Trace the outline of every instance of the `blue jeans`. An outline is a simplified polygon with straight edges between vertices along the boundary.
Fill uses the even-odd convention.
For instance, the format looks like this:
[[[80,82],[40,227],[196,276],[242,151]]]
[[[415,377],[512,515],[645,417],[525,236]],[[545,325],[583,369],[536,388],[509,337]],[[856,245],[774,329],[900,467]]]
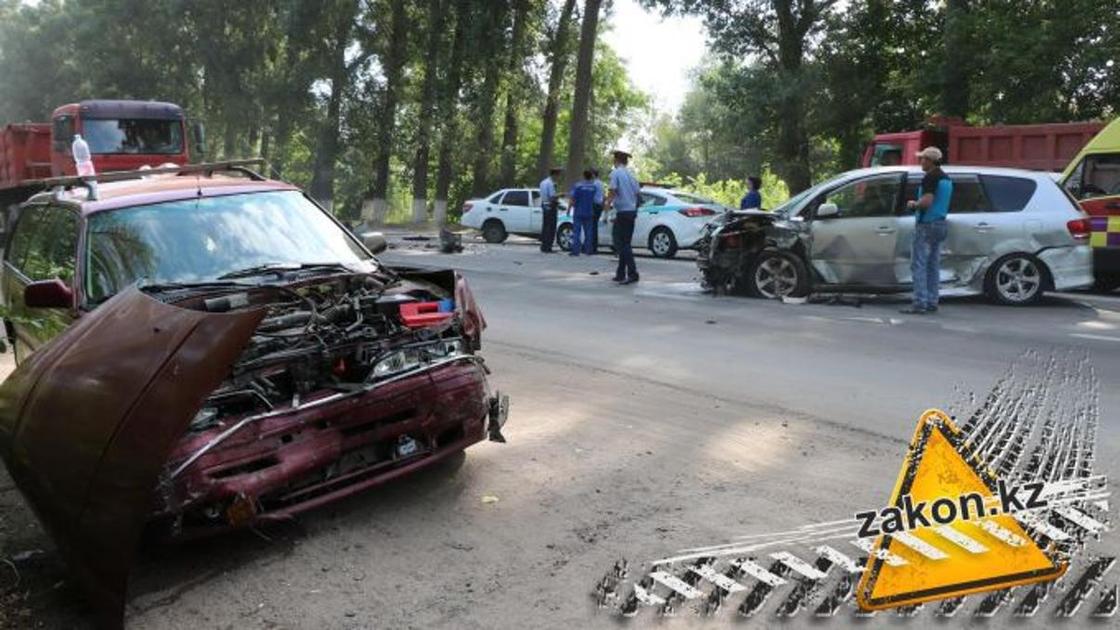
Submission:
[[[938,306],[939,295],[941,246],[947,236],[947,224],[944,220],[927,223],[916,223],[911,252],[911,266],[913,286],[913,303],[914,307],[929,308]]]
[[[589,255],[592,253],[593,241],[594,220],[593,216],[573,216],[572,221],[572,233],[570,245],[570,253],[575,254],[584,253]]]

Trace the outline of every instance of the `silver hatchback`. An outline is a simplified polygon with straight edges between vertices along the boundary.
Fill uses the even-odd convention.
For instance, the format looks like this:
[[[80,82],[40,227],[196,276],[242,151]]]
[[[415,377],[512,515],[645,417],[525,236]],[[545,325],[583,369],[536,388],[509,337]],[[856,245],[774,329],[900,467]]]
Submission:
[[[923,173],[914,166],[853,170],[810,188],[770,213],[733,213],[715,226],[702,246],[699,261],[706,283],[716,290],[740,288],[760,297],[774,298],[804,295],[811,291],[906,291],[911,287],[910,249],[915,219],[905,208],[905,201],[914,198]],[[997,303],[1018,305],[1036,302],[1045,291],[1088,287],[1093,281],[1088,219],[1069,196],[1064,193],[1046,173],[985,167],[944,167],[955,186],[948,218],[948,236],[942,250],[941,283],[946,294],[983,293]]]

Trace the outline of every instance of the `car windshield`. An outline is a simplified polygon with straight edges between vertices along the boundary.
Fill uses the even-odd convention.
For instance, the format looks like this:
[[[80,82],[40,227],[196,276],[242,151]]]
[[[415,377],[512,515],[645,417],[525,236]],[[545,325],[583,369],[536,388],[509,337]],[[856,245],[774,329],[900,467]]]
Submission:
[[[180,154],[183,148],[182,127],[181,121],[162,119],[85,119],[82,123],[82,134],[88,145],[92,154]]]
[[[104,211],[90,216],[87,229],[85,289],[88,302],[96,304],[142,278],[148,283],[194,283],[220,280],[221,276],[259,265],[292,265],[322,263],[339,263],[358,269],[372,269],[373,262],[366,251],[343,229],[298,191],[275,191],[176,201]]]
[[[847,174],[843,173],[809,188],[795,195],[784,203],[773,209],[773,213],[789,216],[796,210],[801,203],[811,196],[825,188],[829,187],[845,178]]]

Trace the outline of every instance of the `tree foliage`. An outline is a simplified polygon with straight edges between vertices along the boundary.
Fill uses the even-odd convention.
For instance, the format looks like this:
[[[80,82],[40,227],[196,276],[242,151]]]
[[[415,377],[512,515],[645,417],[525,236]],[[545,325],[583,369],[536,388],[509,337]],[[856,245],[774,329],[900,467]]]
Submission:
[[[539,181],[538,164],[567,158],[576,69],[574,42],[583,13],[546,0],[257,0],[233,3],[218,0],[45,0],[35,3],[0,1],[0,121],[47,120],[55,106],[88,98],[162,99],[183,105],[191,119],[206,124],[207,158],[265,154],[276,173],[309,189],[344,219],[357,219],[363,202],[380,197],[388,200],[391,220],[410,217],[413,196],[430,203],[439,197],[456,209],[469,194]],[[581,161],[606,161],[606,151],[622,134],[634,111],[647,107],[647,98],[633,87],[618,56],[592,37],[594,49]],[[552,145],[543,156],[541,147],[550,72],[555,65]],[[610,17],[604,10],[600,26]]]

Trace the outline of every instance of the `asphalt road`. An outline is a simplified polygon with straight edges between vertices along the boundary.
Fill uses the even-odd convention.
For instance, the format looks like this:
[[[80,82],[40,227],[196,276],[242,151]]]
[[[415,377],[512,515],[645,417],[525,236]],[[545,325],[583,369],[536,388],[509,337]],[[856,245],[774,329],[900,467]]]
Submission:
[[[1120,299],[1106,296],[1061,296],[1032,308],[995,307],[973,298],[949,298],[937,316],[900,316],[898,298],[795,305],[701,294],[692,262],[640,259],[641,283],[620,288],[609,281],[614,264],[607,256],[572,258],[513,243],[499,246],[470,243],[462,255],[440,255],[421,242],[400,242],[382,257],[391,263],[464,269],[489,322],[483,349],[497,385],[514,399],[506,443],[471,447],[465,458],[307,516],[285,527],[178,547],[145,549],[134,575],[128,613],[129,628],[371,628],[616,627],[619,617],[596,608],[590,594],[597,580],[621,557],[639,563],[691,547],[841,518],[886,502],[919,413],[933,406],[963,411],[990,391],[1002,373],[1027,351],[1089,358],[1098,379],[1101,413],[1096,470],[1120,480]],[[83,611],[46,539],[0,473],[0,559],[42,549],[17,563],[23,586],[6,590],[9,619],[36,619],[49,628],[79,625]],[[732,610],[713,620],[682,611],[669,625],[719,626],[736,621]],[[859,621],[878,628],[906,624],[892,616]],[[1010,625],[1048,628],[1050,617]],[[791,624],[760,616],[751,627]],[[645,627],[656,619],[647,609],[634,627]],[[851,611],[842,611],[834,626],[852,624]],[[1115,534],[1106,534],[1105,547],[1116,553]],[[802,614],[792,625],[818,625]],[[0,563],[0,590],[8,576]]]

